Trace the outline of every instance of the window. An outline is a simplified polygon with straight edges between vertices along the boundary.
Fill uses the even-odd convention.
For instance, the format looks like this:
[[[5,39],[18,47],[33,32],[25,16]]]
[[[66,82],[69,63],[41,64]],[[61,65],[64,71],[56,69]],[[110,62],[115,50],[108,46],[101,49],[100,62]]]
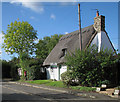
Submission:
[[[61,52],[60,58],[64,57],[66,55],[67,51],[67,49],[62,49],[62,54]]]

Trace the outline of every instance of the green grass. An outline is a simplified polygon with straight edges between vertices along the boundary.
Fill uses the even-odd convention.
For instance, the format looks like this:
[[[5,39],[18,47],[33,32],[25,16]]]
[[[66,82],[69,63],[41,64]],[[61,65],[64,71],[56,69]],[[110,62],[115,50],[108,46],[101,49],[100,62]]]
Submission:
[[[49,83],[48,83],[45,85],[50,86],[59,87],[63,87],[64,89],[65,86],[62,81],[54,81]]]
[[[24,82],[35,84],[46,84],[52,82],[51,80],[35,80],[33,81],[26,81]]]
[[[48,86],[61,87],[65,87],[62,81],[58,81],[46,80],[35,80],[33,81],[26,81],[24,82],[35,84],[44,84]]]
[[[90,91],[95,91],[97,89],[95,88],[82,86],[72,86],[69,88],[76,90],[85,91],[89,92]]]
[[[31,81],[23,81],[25,82],[35,84],[43,84],[47,86],[51,86],[55,87],[66,88],[66,86],[64,85],[62,81],[58,81],[46,80],[35,80]],[[74,90],[85,91],[89,92],[90,91],[94,91],[97,89],[95,88],[88,87],[78,86],[70,86],[69,88]]]

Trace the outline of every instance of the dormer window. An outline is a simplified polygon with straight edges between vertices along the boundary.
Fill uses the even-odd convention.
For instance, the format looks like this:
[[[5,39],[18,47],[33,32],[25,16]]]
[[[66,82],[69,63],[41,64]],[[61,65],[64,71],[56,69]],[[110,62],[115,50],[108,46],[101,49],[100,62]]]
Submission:
[[[62,50],[60,57],[60,58],[64,57],[67,53],[67,49],[65,48],[63,49]]]

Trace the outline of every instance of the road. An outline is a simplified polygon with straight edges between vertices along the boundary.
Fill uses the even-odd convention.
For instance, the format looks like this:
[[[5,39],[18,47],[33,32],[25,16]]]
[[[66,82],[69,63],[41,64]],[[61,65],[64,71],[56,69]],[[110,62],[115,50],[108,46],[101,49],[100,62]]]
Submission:
[[[87,100],[95,100],[97,99],[93,99],[88,97],[78,96],[66,93],[53,91],[43,89],[39,88],[35,88],[27,86],[21,85],[5,82],[3,82],[2,87],[2,98],[3,102],[80,102],[80,100],[86,100],[85,102],[89,102]],[[115,102],[115,98],[114,101],[110,101],[112,99],[107,97],[106,99],[104,96],[104,99],[109,100],[109,102]],[[104,102],[103,100],[102,102]]]

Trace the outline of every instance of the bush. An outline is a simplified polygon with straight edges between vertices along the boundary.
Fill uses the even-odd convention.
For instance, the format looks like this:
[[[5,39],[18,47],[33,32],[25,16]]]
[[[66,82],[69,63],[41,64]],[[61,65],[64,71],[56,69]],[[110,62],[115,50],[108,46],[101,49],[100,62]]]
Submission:
[[[19,80],[20,78],[18,74],[18,66],[13,63],[11,63],[11,69],[10,73],[13,80]]]
[[[115,57],[114,58],[114,53],[113,53],[109,50],[102,50],[98,53],[97,47],[93,46],[91,47],[84,51],[85,50],[79,51],[81,50],[76,50],[75,53],[68,53],[66,57],[66,64],[69,72],[70,69],[72,72],[72,74],[67,74],[69,73],[63,74],[63,79],[67,80],[64,82],[70,84],[71,83],[71,79],[76,79],[78,80],[80,85],[85,86],[101,86],[101,83],[106,80],[108,80],[110,84],[116,84],[116,75],[117,69],[116,65],[117,61]]]
[[[47,79],[46,70],[44,69],[43,68],[40,60],[38,59],[31,59],[30,62],[29,66],[32,73],[31,74],[33,80],[46,79]],[[42,71],[43,69],[44,71],[45,72]]]
[[[36,70],[34,66],[30,67],[27,69],[27,80],[33,80],[35,77],[35,70]]]
[[[11,68],[11,67],[10,63],[4,60],[0,61],[3,63],[1,63],[0,64],[2,64],[2,78],[11,78],[10,72]]]
[[[20,63],[22,70],[27,72],[27,80],[35,80],[33,79],[37,80],[42,79],[46,79],[46,72],[42,72],[42,63],[40,62],[43,62],[39,59],[35,59],[31,58],[30,57],[28,54],[24,53],[22,53],[20,57]],[[21,76],[23,77],[25,76]],[[26,78],[22,78],[24,79]]]
[[[68,86],[75,85],[77,84],[72,76],[72,72],[68,71],[65,72],[61,74],[61,78],[63,82],[64,85],[70,87]]]

